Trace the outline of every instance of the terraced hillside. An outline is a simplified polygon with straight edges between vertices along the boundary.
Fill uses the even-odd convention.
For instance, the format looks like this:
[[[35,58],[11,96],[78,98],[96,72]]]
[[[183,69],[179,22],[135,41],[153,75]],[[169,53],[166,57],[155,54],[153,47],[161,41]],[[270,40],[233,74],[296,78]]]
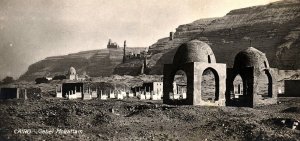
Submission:
[[[31,65],[26,73],[19,78],[22,80],[33,80],[38,77],[48,76],[52,77],[56,75],[67,74],[67,72],[71,66],[75,67],[78,74],[82,74],[84,72],[90,76],[107,76],[111,75],[113,71],[115,66],[121,63],[123,58],[121,49],[115,50],[117,49],[104,49],[100,50],[96,50],[81,52],[64,56],[49,57],[36,63]]]
[[[172,63],[174,54],[178,46],[187,41],[194,39],[198,39],[207,42],[212,48],[216,56],[217,62],[226,63],[230,68],[232,65],[234,60],[234,56],[240,51],[250,46],[250,45],[266,53],[272,68],[273,67],[277,67],[280,69],[299,69],[300,65],[299,61],[297,62],[300,58],[299,54],[300,50],[300,41],[299,37],[300,33],[300,0],[285,0],[262,6],[249,7],[230,11],[226,16],[218,18],[201,19],[189,24],[181,25],[176,29],[173,40],[169,40],[169,38],[164,38],[160,39],[149,48],[149,52],[152,53],[152,57],[147,65],[150,70],[150,74],[161,74],[162,70],[163,64]]]
[[[29,66],[28,70],[25,74],[20,77],[20,80],[33,80],[39,77],[49,76],[50,77],[57,75],[67,74],[70,67],[73,66],[76,70],[78,74],[86,73],[88,75],[92,77],[103,76],[109,76],[113,74],[116,67],[122,63],[123,59],[123,49],[121,48],[119,49],[106,49],[86,51],[76,53],[63,56],[59,56],[49,57],[36,63]],[[142,47],[128,47],[126,52],[132,52],[136,53],[146,49]],[[118,74],[119,70],[114,73]],[[129,71],[126,68],[125,71]],[[135,70],[130,72],[136,72]],[[131,68],[134,70],[136,68]]]

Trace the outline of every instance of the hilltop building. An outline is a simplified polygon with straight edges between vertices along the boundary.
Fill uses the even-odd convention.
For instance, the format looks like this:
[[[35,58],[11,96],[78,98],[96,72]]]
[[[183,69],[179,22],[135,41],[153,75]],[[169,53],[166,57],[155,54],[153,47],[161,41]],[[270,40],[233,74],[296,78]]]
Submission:
[[[109,49],[111,48],[118,49],[119,47],[119,45],[115,42],[113,42],[110,38],[107,45],[108,50]]]

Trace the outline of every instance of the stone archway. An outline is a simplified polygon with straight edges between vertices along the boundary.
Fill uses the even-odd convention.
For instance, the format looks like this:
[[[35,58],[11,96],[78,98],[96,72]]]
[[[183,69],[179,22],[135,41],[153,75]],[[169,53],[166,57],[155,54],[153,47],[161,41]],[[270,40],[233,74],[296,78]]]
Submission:
[[[201,99],[204,101],[217,101],[219,98],[219,77],[217,71],[212,68],[208,68],[203,71],[201,81]]]
[[[273,82],[272,81],[272,77],[268,69],[263,69],[265,70],[262,70],[261,74],[258,78],[258,95],[260,95],[264,98],[271,98],[272,96],[272,86]]]
[[[170,99],[175,100],[183,100],[187,98],[187,78],[188,80],[186,72],[184,70],[178,69],[180,70],[177,70],[173,78],[173,83],[172,83],[173,88],[173,92],[169,94],[170,98]]]
[[[231,98],[232,100],[235,99],[242,97],[244,95],[244,91],[243,88],[244,88],[243,84],[243,80],[240,74],[237,74],[234,79],[233,82],[231,90]]]

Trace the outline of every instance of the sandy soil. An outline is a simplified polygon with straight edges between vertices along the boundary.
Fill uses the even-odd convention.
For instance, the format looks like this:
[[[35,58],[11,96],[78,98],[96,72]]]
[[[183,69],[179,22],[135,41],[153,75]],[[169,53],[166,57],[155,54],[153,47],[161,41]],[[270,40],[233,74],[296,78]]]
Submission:
[[[162,104],[161,101],[140,101],[136,99],[116,100],[107,100],[105,101],[96,99],[88,101],[76,100],[48,99],[44,99],[32,101],[12,100],[1,101],[0,104],[0,140],[101,140],[300,140],[300,132],[299,128],[293,130],[280,122],[283,119],[300,120],[300,98],[281,98],[279,104],[255,108],[221,107],[181,106],[171,106]]]

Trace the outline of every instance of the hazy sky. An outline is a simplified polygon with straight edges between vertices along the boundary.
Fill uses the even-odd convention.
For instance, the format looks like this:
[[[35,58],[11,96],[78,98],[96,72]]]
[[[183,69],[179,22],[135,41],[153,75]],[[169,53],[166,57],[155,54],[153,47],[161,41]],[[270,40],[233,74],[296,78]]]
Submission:
[[[170,31],[174,31],[177,26],[191,22],[201,18],[215,17],[219,17],[223,16],[231,10],[250,6],[266,4],[275,0],[0,0],[0,79],[8,75],[14,77],[18,77],[26,71],[29,65],[42,59],[49,56],[63,55],[85,50],[91,50],[105,48],[109,38],[117,42],[121,45],[125,39],[128,46],[140,46],[147,47],[154,43],[160,38],[168,36]]]

